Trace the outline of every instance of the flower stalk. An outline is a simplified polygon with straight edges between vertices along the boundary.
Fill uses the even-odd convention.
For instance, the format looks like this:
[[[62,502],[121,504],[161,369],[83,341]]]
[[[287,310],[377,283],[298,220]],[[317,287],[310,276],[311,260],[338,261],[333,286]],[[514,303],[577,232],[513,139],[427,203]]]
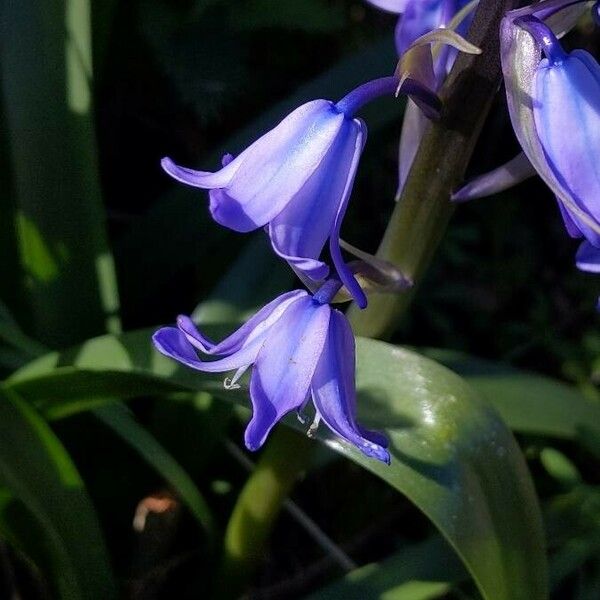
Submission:
[[[428,126],[399,201],[395,208],[377,253],[377,257],[392,263],[404,274],[418,284],[426,271],[442,238],[454,209],[449,197],[462,180],[501,78],[501,69],[499,57],[499,25],[504,14],[523,3],[519,0],[481,0],[468,36],[470,42],[482,49],[482,56],[463,54],[459,56],[440,93],[444,105],[440,120]],[[375,337],[388,337],[413,298],[415,287],[399,295],[372,295],[368,308],[361,312],[352,306],[348,314],[356,335]]]
[[[265,545],[268,539],[285,500],[289,495],[301,474],[308,468],[312,457],[314,442],[307,437],[298,435],[285,427],[279,427],[269,441],[253,472],[248,479],[240,493],[228,523],[225,534],[220,568],[214,597],[226,599],[239,597],[249,579],[263,558]]]

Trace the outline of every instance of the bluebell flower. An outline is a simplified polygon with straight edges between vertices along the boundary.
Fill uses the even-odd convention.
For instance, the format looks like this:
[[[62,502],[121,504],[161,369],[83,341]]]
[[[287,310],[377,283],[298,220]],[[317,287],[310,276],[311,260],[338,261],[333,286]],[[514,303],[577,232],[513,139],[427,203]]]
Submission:
[[[362,105],[378,96],[395,93],[398,82],[393,76],[364,83],[336,103],[326,100],[314,100],[299,107],[235,158],[229,155],[224,158],[222,168],[215,172],[197,171],[179,166],[167,157],[161,161],[166,172],[176,179],[189,185],[210,190],[210,211],[217,222],[238,232],[247,232],[266,225],[275,252],[290,263],[301,275],[314,281],[326,280],[330,268],[319,258],[328,238],[330,254],[339,277],[360,307],[366,306],[366,297],[342,258],[339,241],[340,231],[367,132],[364,122],[353,116]],[[406,81],[402,89],[437,109],[440,101],[435,96],[412,81]]]
[[[398,55],[402,56],[417,39],[431,31],[448,26],[457,13],[468,4],[470,0],[366,0],[371,4],[383,10],[399,15],[395,31],[395,41]],[[413,102],[408,102],[403,121],[399,149],[398,176],[399,180],[396,199],[400,197],[427,124],[423,114]],[[444,45],[434,61],[432,75],[434,76],[433,91],[438,90],[449,72],[457,56],[457,49]],[[472,12],[461,21],[456,30],[461,36],[465,35],[472,20]]]
[[[547,57],[542,60],[538,68],[534,85],[533,112],[537,134],[549,167],[556,178],[570,194],[573,202],[596,223],[600,223],[600,163],[597,158],[600,147],[600,67],[590,54],[582,50],[576,50],[567,54],[548,28],[542,25],[543,29],[538,29]],[[596,244],[600,244],[600,235],[583,221],[567,205],[566,210],[572,221],[585,236]]]
[[[221,170],[214,173],[197,171],[177,166],[168,158],[163,159],[162,166],[172,177],[190,185],[210,190],[210,210],[214,219],[222,225],[239,232],[247,232],[266,225],[275,251],[311,279],[320,280],[328,276],[328,266],[318,258],[329,236],[337,247],[339,231],[366,136],[366,127],[363,121],[346,117],[331,101],[316,100],[299,107],[274,128],[255,142],[235,158],[227,157]],[[336,264],[341,276],[346,269],[342,261]]]
[[[400,56],[410,47],[413,42],[423,35],[437,28],[446,27],[457,13],[468,4],[470,0],[366,0],[371,4],[385,11],[400,15],[396,26],[395,39],[397,51]],[[466,32],[473,16],[469,16],[462,21],[457,31],[462,35]],[[451,52],[454,57],[455,52]]]
[[[583,236],[596,246],[600,246],[600,167],[596,151],[600,146],[600,67],[590,54],[582,50],[564,51],[551,28],[536,17],[522,9],[505,18],[502,25],[502,60],[509,110],[514,130],[531,165],[557,196],[568,233],[578,237]],[[574,3],[562,0],[535,5],[550,17],[558,18],[556,12],[562,5],[569,6]],[[568,12],[557,23],[556,28],[569,27],[573,14]],[[520,173],[527,176],[529,168]],[[540,59],[540,51],[545,55]]]
[[[262,446],[274,425],[285,415],[293,411],[301,411],[311,397],[316,411],[314,426],[321,420],[337,435],[356,447],[367,456],[389,463],[390,459],[384,435],[362,429],[356,421],[355,362],[355,341],[349,324],[344,314],[328,306],[332,295],[328,281],[313,297],[304,291],[293,291],[282,295],[265,306],[234,333],[219,343],[214,343],[201,334],[188,316],[179,316],[176,327],[165,327],[156,332],[153,339],[156,348],[165,355],[193,369],[205,372],[234,372],[234,377],[225,379],[225,387],[236,387],[238,380],[249,367],[253,366],[249,386],[253,414],[245,432],[245,444],[249,450],[257,450]],[[200,358],[199,353],[216,359],[210,361]],[[333,294],[339,287],[339,283],[333,288]]]

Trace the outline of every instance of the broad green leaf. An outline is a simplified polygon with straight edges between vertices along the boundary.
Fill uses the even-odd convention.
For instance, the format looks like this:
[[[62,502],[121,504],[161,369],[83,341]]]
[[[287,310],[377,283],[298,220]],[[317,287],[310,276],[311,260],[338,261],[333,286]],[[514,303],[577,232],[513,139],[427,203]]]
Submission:
[[[0,66],[14,190],[12,218],[17,232],[16,240],[22,278],[27,280],[27,303],[32,311],[28,324],[36,338],[53,347],[65,346],[102,332],[118,330],[118,302],[112,258],[107,243],[97,163],[92,95],[91,29],[89,0],[23,0],[19,2],[4,2],[2,6],[2,59]]]
[[[467,575],[459,560],[448,545],[440,537],[433,537],[421,543],[407,546],[392,556],[378,563],[368,564],[349,573],[342,579],[308,596],[306,600],[364,600],[368,599],[391,600],[424,600],[441,597],[450,590],[452,584],[465,579]]]
[[[35,560],[45,556],[44,564],[38,564],[53,585],[57,596],[62,600],[81,599],[108,600],[117,596],[104,543],[95,512],[79,475],[67,452],[52,431],[35,410],[13,392],[0,389],[0,421],[2,429],[0,437],[0,482],[27,509],[33,532],[43,532],[41,537],[31,534],[16,540],[22,550]],[[8,529],[13,539],[24,531],[24,524],[11,521],[2,530]],[[2,517],[11,516],[11,511],[3,502]]]
[[[480,401],[472,390],[461,378],[438,364],[411,351],[368,339],[359,339],[357,381],[361,421],[367,426],[386,430],[391,442],[392,467],[368,459],[321,428],[319,434],[328,446],[373,472],[411,499],[435,524],[461,557],[487,600],[537,600],[546,596],[546,568],[541,520],[533,486],[522,456],[511,434],[492,408]],[[145,376],[152,380],[166,380],[185,389],[203,390],[248,405],[247,390],[225,391],[218,378],[186,370],[149,349],[150,332],[141,331],[118,337],[105,336],[88,342],[78,350],[70,351],[70,367],[65,357],[55,353],[33,363],[12,378],[10,384],[34,403],[36,392],[43,393],[45,381],[61,379],[65,387],[77,369],[106,375],[105,393],[116,374],[132,373],[138,379]],[[293,416],[286,423],[301,428]],[[119,396],[117,383],[111,395]],[[93,395],[93,386],[86,393]]]
[[[94,412],[97,417],[143,457],[146,462],[160,473],[165,480],[175,489],[192,514],[210,536],[214,538],[214,521],[209,507],[192,480],[175,460],[148,431],[138,424],[128,410],[122,405],[116,404],[96,409]]]
[[[472,357],[455,351],[432,349],[424,350],[426,355],[443,364],[467,380],[479,393],[481,397],[493,405],[512,429],[520,432],[565,438],[577,438],[581,429],[600,422],[600,406],[589,401],[573,387],[533,373],[524,372],[505,365]]]

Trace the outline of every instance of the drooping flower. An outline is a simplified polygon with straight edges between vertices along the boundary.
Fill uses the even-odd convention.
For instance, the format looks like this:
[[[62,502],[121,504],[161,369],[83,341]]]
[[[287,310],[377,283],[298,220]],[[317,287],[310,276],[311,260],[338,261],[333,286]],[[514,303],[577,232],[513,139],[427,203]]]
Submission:
[[[245,443],[248,449],[256,450],[262,446],[274,425],[289,412],[302,410],[312,396],[316,414],[312,428],[322,421],[337,435],[356,447],[367,456],[389,463],[391,457],[386,449],[387,441],[383,435],[363,429],[356,423],[355,358],[355,342],[349,323],[343,313],[331,308],[329,303],[341,285],[333,280],[327,282],[313,297],[304,291],[293,291],[282,295],[264,307],[239,329],[220,343],[214,344],[200,333],[189,317],[179,316],[176,327],[165,327],[156,332],[153,338],[155,346],[161,353],[194,369],[205,372],[220,372],[235,371],[234,377],[225,379],[225,387],[235,387],[245,371],[252,366],[249,388],[253,411],[252,418],[245,431]],[[218,358],[206,361],[199,357],[199,353]]]
[[[573,237],[585,237],[587,241],[581,245],[576,259],[577,267],[584,271],[599,272],[600,252],[600,169],[595,152],[600,146],[600,67],[590,54],[580,49],[567,54],[556,37],[573,27],[583,12],[589,8],[589,3],[576,0],[547,0],[508,13],[501,24],[501,57],[509,111],[514,131],[525,153],[506,165],[472,181],[454,195],[455,200],[465,200],[506,189],[536,172],[555,194],[568,233]]]
[[[568,230],[572,234],[584,235],[594,245],[600,245],[600,169],[594,150],[600,146],[600,66],[586,51],[578,50],[568,53],[563,50],[552,28],[533,15],[522,10],[508,15],[502,23],[502,60],[509,110],[513,127],[525,154],[535,170],[556,195]],[[539,13],[555,19],[555,28],[559,30],[574,22],[576,3],[555,0],[535,5]],[[559,20],[561,7],[569,9]]]
[[[223,162],[223,168],[216,172],[204,172],[178,166],[169,158],[163,158],[162,167],[174,178],[189,185],[209,190],[210,208],[213,218],[219,223],[238,232],[247,232],[266,225],[274,250],[298,271],[313,281],[322,281],[329,275],[329,268],[319,257],[329,237],[331,256],[338,275],[359,306],[366,306],[366,297],[342,258],[339,242],[340,229],[347,206],[361,153],[366,139],[366,127],[363,121],[353,117],[357,110],[368,101],[384,94],[393,94],[399,82],[393,76],[362,84],[336,103],[325,100],[311,101],[296,109],[273,129],[261,137],[235,158],[227,155]],[[437,97],[408,80],[403,87],[407,93],[420,96],[424,103],[437,107]]]

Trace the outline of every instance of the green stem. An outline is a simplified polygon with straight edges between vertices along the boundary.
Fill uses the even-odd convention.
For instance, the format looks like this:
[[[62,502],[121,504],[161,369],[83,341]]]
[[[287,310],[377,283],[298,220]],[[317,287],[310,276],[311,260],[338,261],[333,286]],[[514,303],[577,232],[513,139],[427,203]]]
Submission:
[[[482,55],[477,56],[461,54],[440,92],[444,107],[441,119],[428,127],[418,151],[400,199],[396,206],[378,250],[377,256],[391,262],[416,283],[420,282],[443,236],[455,207],[448,201],[452,192],[462,180],[501,78],[499,38],[499,24],[505,13],[521,4],[520,0],[481,0],[469,36],[470,41],[482,49]],[[348,314],[356,334],[371,337],[386,337],[392,332],[399,318],[409,305],[414,294],[414,287],[410,292],[397,295],[373,295],[369,300],[369,307],[362,312],[352,306]]]
[[[282,506],[298,479],[310,463],[314,443],[305,436],[300,436],[284,426],[279,426],[274,432],[256,466],[240,493],[228,523],[225,535],[222,557],[214,597],[221,599],[238,597],[249,579],[264,557],[265,546]]]

